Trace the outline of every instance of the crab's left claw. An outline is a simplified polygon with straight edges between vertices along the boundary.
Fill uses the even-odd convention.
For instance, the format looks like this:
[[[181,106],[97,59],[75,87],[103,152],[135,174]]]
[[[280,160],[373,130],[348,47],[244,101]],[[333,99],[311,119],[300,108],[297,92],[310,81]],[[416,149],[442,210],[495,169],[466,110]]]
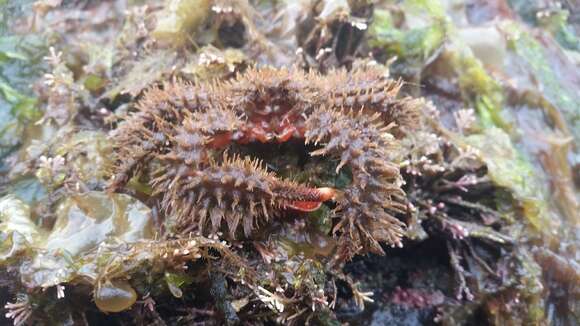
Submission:
[[[321,206],[323,202],[330,200],[334,200],[336,194],[336,190],[332,188],[327,187],[317,188],[316,191],[318,199],[314,201],[291,201],[286,203],[286,207],[305,212],[311,212],[317,210]]]

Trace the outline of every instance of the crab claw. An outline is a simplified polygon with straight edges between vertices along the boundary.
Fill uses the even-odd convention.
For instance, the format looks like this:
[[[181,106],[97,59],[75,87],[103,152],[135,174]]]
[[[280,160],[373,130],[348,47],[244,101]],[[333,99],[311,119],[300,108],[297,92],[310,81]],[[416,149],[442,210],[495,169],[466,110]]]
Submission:
[[[311,212],[317,210],[322,204],[324,202],[329,200],[333,200],[336,194],[336,190],[332,188],[326,187],[321,188],[317,188],[316,191],[318,194],[318,200],[314,201],[292,201],[288,202],[285,206],[289,208],[304,212]]]
[[[320,195],[320,199],[323,203],[323,201],[334,200],[335,197],[337,193],[338,192],[334,189],[329,187],[323,187],[317,189]]]

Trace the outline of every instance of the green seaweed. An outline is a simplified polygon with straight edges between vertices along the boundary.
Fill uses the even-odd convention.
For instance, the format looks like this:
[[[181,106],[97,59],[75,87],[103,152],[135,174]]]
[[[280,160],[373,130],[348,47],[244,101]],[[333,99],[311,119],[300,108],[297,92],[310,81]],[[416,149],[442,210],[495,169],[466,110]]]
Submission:
[[[577,143],[580,142],[580,97],[577,91],[565,84],[557,74],[548,60],[546,51],[542,45],[522,28],[512,23],[506,23],[503,27],[508,36],[508,43],[513,52],[525,63],[527,68],[535,77],[542,89],[542,95],[563,114],[569,124],[569,128]]]
[[[400,61],[404,62],[406,69],[421,69],[439,49],[445,48],[443,57],[449,68],[458,78],[458,83],[466,104],[476,109],[483,127],[498,126],[511,133],[512,128],[502,115],[503,99],[503,90],[499,83],[487,72],[479,59],[475,57],[470,48],[460,40],[457,34],[457,28],[446,16],[440,1],[410,1],[403,4],[402,9],[407,19],[418,27],[407,26],[407,29],[396,27],[391,12],[384,10],[375,10],[373,22],[369,28],[367,35],[369,39],[368,43],[371,47],[385,50],[389,55],[398,57]]]
[[[26,35],[13,35],[6,33],[0,33],[0,156],[4,156],[13,148],[19,144],[25,125],[36,121],[42,116],[37,99],[30,94],[29,83],[40,75],[42,68],[41,58],[45,48],[44,41],[36,35],[32,34]],[[0,25],[4,24],[4,18],[0,15]]]
[[[22,201],[14,196],[10,195],[0,199],[0,263],[5,263],[16,258],[20,255],[29,252],[32,247],[40,243],[43,237],[41,230],[39,230],[30,218],[30,208]]]
[[[535,26],[541,27],[546,31],[552,34],[561,46],[569,50],[580,51],[580,41],[577,36],[573,27],[573,22],[569,11],[562,8],[557,2],[548,4],[542,1],[532,0],[509,0],[510,6],[527,22]]]
[[[50,251],[65,250],[74,257],[92,250],[101,243],[111,238],[126,242],[134,242],[139,240],[152,238],[154,233],[150,213],[150,209],[138,201],[124,194],[107,194],[93,191],[85,194],[72,196],[64,200],[56,209],[57,219],[51,232],[48,236],[45,248]]]
[[[369,27],[367,34],[369,45],[375,48],[380,48],[386,51],[389,56],[395,56],[404,61],[412,67],[415,66],[419,67],[423,66],[426,62],[442,45],[446,36],[446,24],[442,21],[437,19],[428,26],[412,28],[405,30],[400,29],[395,26],[394,19],[390,11],[377,9],[374,13],[373,22]]]
[[[471,135],[465,138],[465,142],[471,146],[479,150],[481,160],[486,163],[488,170],[488,174],[493,183],[510,190],[517,202],[515,204],[521,208],[525,217],[537,232],[550,232],[554,229],[554,225],[557,221],[551,219],[547,205],[547,196],[538,180],[533,169],[530,164],[514,146],[510,139],[508,134],[496,127],[490,127],[483,130],[481,134]]]
[[[458,78],[459,86],[468,103],[470,103],[476,110],[480,119],[480,122],[484,128],[495,126],[499,127],[508,132],[512,132],[512,126],[509,125],[502,116],[502,111],[504,98],[502,89],[498,82],[489,75],[484,68],[480,60],[475,57],[470,49],[464,44],[458,40],[454,40],[454,48],[449,51],[449,66],[453,68]]]
[[[155,28],[152,33],[152,36],[159,41],[167,42],[174,45],[179,46],[186,44],[186,42],[192,42],[194,33],[207,18],[210,11],[211,1],[205,0],[167,0],[164,10],[159,13],[159,19]]]
[[[31,287],[41,287],[45,288],[71,281],[80,275],[91,278],[96,277],[93,271],[98,260],[88,259],[103,242],[115,242],[128,243],[153,238],[152,222],[149,209],[138,201],[124,194],[114,194],[110,195],[99,192],[90,192],[82,195],[75,195],[63,200],[56,209],[57,218],[54,227],[48,232],[40,229],[32,223],[29,211],[19,206],[10,206],[7,212],[19,218],[19,230],[23,224],[22,230],[27,231],[29,242],[34,240],[34,250],[29,252],[22,266],[21,274],[24,282]],[[9,196],[5,203],[17,203]],[[46,235],[41,238],[37,235]]]
[[[39,179],[34,176],[22,176],[11,181],[5,188],[0,191],[0,196],[13,195],[19,199],[23,201],[28,205],[33,205],[45,199],[48,193],[48,191],[45,186],[41,183]]]
[[[555,10],[546,15],[540,20],[539,25],[543,27],[554,35],[559,44],[566,49],[576,51],[580,51],[580,41],[573,28],[568,22],[570,14],[567,10]]]

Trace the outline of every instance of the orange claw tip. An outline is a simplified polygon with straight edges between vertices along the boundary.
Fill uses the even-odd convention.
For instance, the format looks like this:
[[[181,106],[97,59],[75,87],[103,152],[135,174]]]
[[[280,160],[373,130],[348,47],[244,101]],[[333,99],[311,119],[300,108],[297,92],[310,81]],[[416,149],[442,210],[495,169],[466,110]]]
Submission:
[[[336,194],[336,190],[332,188],[328,187],[323,187],[317,189],[320,195],[320,200],[321,202],[325,201],[332,200],[335,198]]]
[[[293,202],[289,202],[284,205],[288,208],[289,208],[304,212],[309,212],[316,211],[322,204],[322,202],[316,201],[291,201]]]
[[[304,212],[311,212],[319,209],[323,202],[325,201],[334,199],[337,191],[332,188],[324,187],[322,188],[317,188],[318,196],[318,200],[314,201],[291,201],[285,204],[286,207],[289,208]]]

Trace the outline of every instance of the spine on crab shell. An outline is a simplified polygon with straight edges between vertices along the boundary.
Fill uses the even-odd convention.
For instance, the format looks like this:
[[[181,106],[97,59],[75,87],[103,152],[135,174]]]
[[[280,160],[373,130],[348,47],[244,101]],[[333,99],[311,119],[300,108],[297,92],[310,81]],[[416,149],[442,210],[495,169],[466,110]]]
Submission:
[[[265,116],[270,113],[268,110],[275,107],[281,108],[284,111],[293,108],[302,108],[302,104],[308,101],[304,96],[311,93],[307,91],[311,84],[312,74],[308,75],[301,70],[293,68],[283,69],[279,69],[268,67],[261,68],[250,68],[242,74],[232,80],[217,84],[216,90],[222,103],[236,109],[241,113],[251,115],[255,113]]]
[[[186,233],[194,231],[202,233],[207,233],[208,226],[214,233],[221,229],[223,222],[227,225],[231,238],[235,237],[236,232],[241,228],[245,236],[249,236],[257,226],[275,216],[276,212],[287,206],[298,205],[302,202],[320,202],[329,199],[326,192],[299,185],[289,181],[279,179],[261,167],[261,162],[257,160],[244,159],[234,156],[229,158],[226,154],[219,164],[213,161],[203,169],[193,170],[183,164],[177,163],[166,169],[165,173],[154,182],[154,187],[157,192],[164,194],[162,205],[167,213],[177,218],[179,231]]]
[[[422,100],[409,97],[397,98],[403,84],[401,80],[396,81],[388,78],[381,69],[369,67],[348,72],[344,70],[333,70],[328,75],[317,77],[315,83],[323,96],[320,97],[326,105],[354,110],[363,109],[372,112],[380,113],[385,124],[395,123],[396,127],[390,132],[397,136],[402,136],[402,129],[413,130],[419,128],[420,116],[420,111],[423,105]]]
[[[240,91],[246,95],[251,95],[247,92],[264,92],[270,90],[279,90],[287,92],[301,92],[309,85],[308,80],[311,76],[296,68],[283,68],[281,69],[269,67],[264,67],[260,68],[252,67],[232,80],[224,83],[221,85],[229,88],[228,90],[233,92]]]
[[[351,185],[344,190],[344,197],[340,201],[336,216],[340,219],[333,232],[345,241],[339,241],[349,248],[343,249],[346,260],[359,252],[367,252],[384,253],[378,242],[384,242],[393,246],[400,246],[406,225],[394,216],[406,210],[406,197],[400,187],[402,180],[398,167],[389,161],[388,151],[394,150],[394,138],[389,132],[390,127],[385,126],[379,114],[371,115],[349,111],[339,111],[320,108],[313,112],[306,122],[306,140],[311,143],[322,144],[321,148],[311,153],[311,155],[327,155],[336,157],[339,161],[336,172],[346,165],[350,167],[353,177]]]

